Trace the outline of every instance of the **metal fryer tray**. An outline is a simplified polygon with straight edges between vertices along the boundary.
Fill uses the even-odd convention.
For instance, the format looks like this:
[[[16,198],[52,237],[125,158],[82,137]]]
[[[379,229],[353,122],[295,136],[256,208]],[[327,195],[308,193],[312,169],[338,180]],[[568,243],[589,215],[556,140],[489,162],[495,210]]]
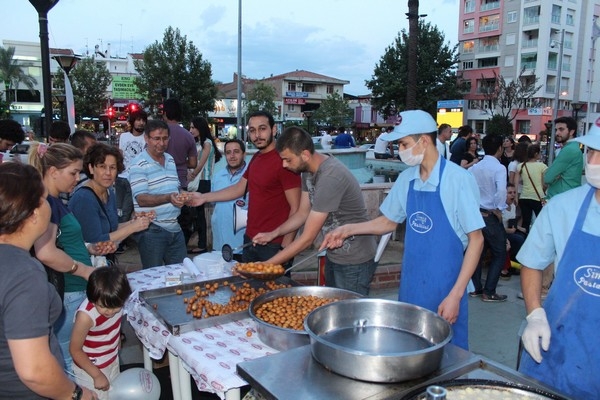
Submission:
[[[196,319],[190,314],[186,313],[186,306],[183,302],[183,298],[192,296],[196,285],[202,288],[207,284],[219,283],[219,288],[206,298],[212,302],[226,305],[232,293],[229,288],[223,286],[223,282],[227,281],[239,287],[246,282],[254,288],[265,287],[266,282],[257,280],[250,280],[237,276],[190,283],[143,291],[139,292],[139,297],[143,304],[157,319],[163,323],[172,334],[176,336],[194,330],[235,321],[249,317],[248,310],[219,316]],[[301,285],[288,277],[283,276],[274,281],[279,284],[287,284],[295,286]],[[175,294],[178,289],[182,291],[181,295]]]

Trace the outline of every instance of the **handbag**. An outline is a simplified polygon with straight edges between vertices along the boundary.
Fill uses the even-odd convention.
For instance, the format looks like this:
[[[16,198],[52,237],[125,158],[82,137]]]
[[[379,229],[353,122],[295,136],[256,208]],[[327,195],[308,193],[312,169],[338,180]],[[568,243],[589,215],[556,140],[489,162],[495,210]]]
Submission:
[[[526,162],[524,162],[522,167],[521,168],[521,174],[522,172],[523,166],[527,172],[529,180],[531,183],[543,207],[547,202],[547,200],[541,196],[540,195],[535,184],[534,183],[532,179],[529,171],[527,167]]]

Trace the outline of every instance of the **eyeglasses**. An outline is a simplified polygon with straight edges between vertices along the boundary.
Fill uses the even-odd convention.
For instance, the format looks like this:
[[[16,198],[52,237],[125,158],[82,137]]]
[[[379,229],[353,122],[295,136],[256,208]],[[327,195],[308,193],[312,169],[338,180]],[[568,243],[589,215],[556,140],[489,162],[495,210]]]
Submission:
[[[169,142],[167,141],[171,138],[168,136],[164,136],[166,137],[149,137],[149,139],[155,142]]]

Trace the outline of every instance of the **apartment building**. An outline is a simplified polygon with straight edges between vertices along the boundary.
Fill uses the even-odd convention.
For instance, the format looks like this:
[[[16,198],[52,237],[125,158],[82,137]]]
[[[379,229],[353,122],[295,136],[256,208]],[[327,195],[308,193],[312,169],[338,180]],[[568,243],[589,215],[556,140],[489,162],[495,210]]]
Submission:
[[[515,133],[536,136],[547,129],[545,124],[555,116],[575,116],[579,124],[579,134],[584,134],[586,123],[593,123],[600,115],[600,66],[595,60],[600,43],[596,39],[600,34],[600,28],[595,27],[600,11],[600,0],[460,0],[459,45],[460,59],[458,72],[465,95],[465,123],[471,126],[478,132],[485,133],[487,123],[495,111],[486,94],[496,83],[495,76],[501,76],[508,82],[519,79],[542,86],[521,110],[511,110]]]

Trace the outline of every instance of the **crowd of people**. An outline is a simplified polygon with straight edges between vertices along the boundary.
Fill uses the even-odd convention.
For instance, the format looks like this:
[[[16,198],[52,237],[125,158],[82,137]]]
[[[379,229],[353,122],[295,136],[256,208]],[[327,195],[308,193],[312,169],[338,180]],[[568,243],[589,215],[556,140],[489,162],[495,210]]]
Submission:
[[[236,261],[292,265],[294,257],[316,242],[325,253],[325,284],[367,295],[377,264],[375,257],[378,236],[394,231],[398,224],[407,222],[398,300],[416,304],[438,313],[454,327],[453,343],[468,350],[468,296],[487,302],[506,302],[507,296],[496,291],[499,280],[520,273],[527,314],[521,371],[571,395],[582,398],[598,391],[595,345],[583,344],[574,350],[571,342],[591,335],[598,324],[592,310],[600,294],[600,259],[590,250],[600,243],[597,218],[600,207],[600,122],[578,139],[576,122],[567,116],[556,119],[556,142],[562,147],[550,168],[541,161],[539,144],[493,134],[480,139],[470,126],[463,126],[449,147],[452,130],[446,123],[439,126],[427,112],[416,110],[400,112],[397,124],[380,135],[375,148],[376,158],[395,158],[393,143],[398,143],[398,157],[410,167],[400,175],[380,207],[381,216],[369,221],[361,189],[351,172],[333,156],[316,151],[311,135],[299,127],[287,127],[279,137],[272,114],[260,110],[247,116],[248,138],[258,151],[246,162],[246,143],[232,137],[219,149],[205,118],[194,118],[187,129],[181,125],[181,105],[175,98],[165,101],[163,119],[150,119],[142,109],[129,116],[130,131],[123,134],[118,147],[96,142],[94,136],[56,122],[49,131],[49,144],[32,142],[28,164],[3,163],[0,168],[0,265],[6,277],[0,291],[3,359],[0,363],[0,382],[17,379],[20,385],[0,385],[0,395],[21,398],[60,398],[68,391],[75,398],[105,398],[118,372],[121,310],[131,291],[125,275],[116,264],[119,245],[135,240],[143,268],[179,263],[189,254],[200,254],[228,244],[237,249]],[[0,151],[24,139],[11,122],[0,120]],[[342,129],[335,139],[327,138],[325,146],[354,147],[353,137]],[[237,229],[233,205],[248,207],[245,227]],[[204,204],[215,204],[209,226]],[[33,292],[40,305],[29,310]],[[19,318],[25,309],[30,317],[25,323]],[[95,356],[98,345],[105,350],[101,358]],[[584,168],[588,185],[580,186]],[[46,372],[37,373],[41,358]],[[195,232],[198,242],[187,248]],[[222,158],[225,166],[214,172]],[[521,263],[520,272],[510,261]]]

